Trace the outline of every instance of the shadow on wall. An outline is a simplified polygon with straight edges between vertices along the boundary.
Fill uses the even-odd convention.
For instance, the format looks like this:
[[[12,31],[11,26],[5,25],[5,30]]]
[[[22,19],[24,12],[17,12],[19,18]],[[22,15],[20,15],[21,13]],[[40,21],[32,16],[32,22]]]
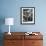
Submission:
[[[3,35],[4,33],[2,31],[2,26],[5,22],[5,17],[4,16],[0,16],[0,46],[3,46],[3,38],[4,40]]]

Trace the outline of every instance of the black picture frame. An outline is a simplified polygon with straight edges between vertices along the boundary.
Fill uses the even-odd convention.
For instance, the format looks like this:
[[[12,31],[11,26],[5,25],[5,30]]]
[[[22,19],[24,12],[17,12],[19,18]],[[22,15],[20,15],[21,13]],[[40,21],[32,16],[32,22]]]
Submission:
[[[35,7],[21,7],[20,10],[20,20],[21,24],[35,24]]]

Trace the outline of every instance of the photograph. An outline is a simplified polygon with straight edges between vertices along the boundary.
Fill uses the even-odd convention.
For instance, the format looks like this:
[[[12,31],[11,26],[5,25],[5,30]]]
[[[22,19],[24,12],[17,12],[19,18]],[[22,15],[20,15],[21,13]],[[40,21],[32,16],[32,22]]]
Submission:
[[[21,7],[21,13],[20,11],[21,17],[21,24],[35,24],[35,7]]]

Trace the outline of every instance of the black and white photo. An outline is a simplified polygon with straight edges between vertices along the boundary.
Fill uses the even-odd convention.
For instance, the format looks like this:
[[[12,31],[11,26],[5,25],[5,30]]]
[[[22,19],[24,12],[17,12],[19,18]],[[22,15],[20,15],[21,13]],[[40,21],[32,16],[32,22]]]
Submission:
[[[21,7],[21,13],[20,11],[21,15],[21,24],[35,24],[35,7]]]

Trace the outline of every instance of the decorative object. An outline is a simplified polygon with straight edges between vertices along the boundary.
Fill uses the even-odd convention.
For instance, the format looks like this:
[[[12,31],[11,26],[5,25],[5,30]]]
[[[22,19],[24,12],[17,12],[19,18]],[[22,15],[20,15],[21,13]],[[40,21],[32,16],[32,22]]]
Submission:
[[[20,20],[21,18],[20,22],[21,20],[21,24],[35,24],[35,7],[21,7],[20,12],[21,16]]]
[[[30,32],[26,32],[25,35],[38,35],[38,34],[34,32],[35,33]]]
[[[9,30],[8,34],[11,35],[10,30],[10,25],[13,25],[14,23],[14,18],[5,18],[5,25],[9,25]]]

